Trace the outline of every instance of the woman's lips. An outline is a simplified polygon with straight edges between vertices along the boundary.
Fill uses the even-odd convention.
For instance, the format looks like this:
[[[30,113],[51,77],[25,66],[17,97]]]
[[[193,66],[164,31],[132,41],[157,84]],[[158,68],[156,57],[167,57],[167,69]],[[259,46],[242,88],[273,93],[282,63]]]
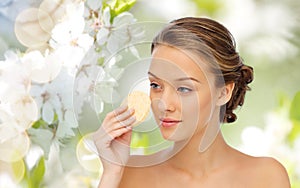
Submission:
[[[176,126],[177,124],[182,122],[181,120],[177,120],[169,118],[163,118],[161,119],[160,120],[160,125],[167,128],[170,127]]]

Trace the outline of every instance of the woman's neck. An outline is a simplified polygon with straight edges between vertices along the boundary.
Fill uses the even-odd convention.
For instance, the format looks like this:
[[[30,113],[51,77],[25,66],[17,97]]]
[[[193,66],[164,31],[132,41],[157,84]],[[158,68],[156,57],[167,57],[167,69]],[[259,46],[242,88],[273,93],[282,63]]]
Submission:
[[[167,161],[166,165],[172,168],[187,172],[188,173],[193,174],[197,176],[202,176],[209,173],[210,171],[214,170],[226,163],[226,155],[228,152],[230,147],[226,143],[219,129],[215,135],[206,135],[208,134],[207,130],[206,132],[202,131],[197,134],[194,134],[185,146],[175,155]],[[182,143],[176,143],[174,146],[174,150],[177,147],[182,147]],[[208,139],[204,136],[209,137]]]

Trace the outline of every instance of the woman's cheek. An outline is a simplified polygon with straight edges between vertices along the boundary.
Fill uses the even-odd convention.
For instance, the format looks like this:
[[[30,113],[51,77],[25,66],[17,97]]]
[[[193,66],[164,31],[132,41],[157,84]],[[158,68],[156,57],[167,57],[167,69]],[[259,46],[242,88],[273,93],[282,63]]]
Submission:
[[[188,98],[182,99],[182,118],[186,128],[188,126],[190,130],[195,130],[199,123],[199,118],[201,107],[200,108],[200,103],[197,97],[195,95],[194,97],[190,97]]]
[[[158,109],[159,100],[156,96],[156,98],[152,95],[150,93],[151,105],[151,109],[155,119],[156,123],[159,124],[159,107]]]
[[[185,121],[187,123],[194,129],[199,126],[205,126],[207,122],[211,115],[211,97],[210,92],[195,92],[195,94],[186,99],[182,99],[182,112],[183,118]]]

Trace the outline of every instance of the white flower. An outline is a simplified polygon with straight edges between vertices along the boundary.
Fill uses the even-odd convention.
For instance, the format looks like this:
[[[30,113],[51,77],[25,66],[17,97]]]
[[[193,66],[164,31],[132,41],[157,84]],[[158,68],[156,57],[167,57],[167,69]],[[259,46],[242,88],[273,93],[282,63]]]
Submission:
[[[30,140],[26,132],[21,133],[17,134],[12,138],[8,139],[2,142],[0,142],[0,151],[1,155],[0,156],[0,160],[8,162],[13,162],[21,160],[27,153],[29,149],[30,145]]]
[[[14,53],[9,51],[5,55],[7,60],[0,62],[0,93],[1,109],[2,113],[1,117],[2,129],[6,125],[10,125],[9,130],[16,129],[16,133],[21,133],[30,127],[33,122],[37,120],[37,106],[35,102],[29,94],[29,90],[31,85],[30,74],[32,67],[30,64],[23,63],[21,59]],[[10,134],[5,135],[9,136]]]
[[[39,105],[41,109],[41,118],[49,124],[53,123],[55,115],[56,113],[58,120],[58,125],[56,137],[63,138],[66,136],[70,136],[74,135],[72,129],[78,126],[75,116],[73,108],[73,80],[74,78],[72,74],[67,71],[69,69],[63,68],[60,73],[56,78],[56,79],[49,83],[41,85],[33,85],[31,90],[31,94],[32,94]]]
[[[11,104],[11,111],[14,115],[15,120],[19,126],[25,129],[27,129],[31,127],[32,123],[38,120],[38,108],[36,103],[34,99],[28,94],[20,97],[18,101],[17,99],[14,103]]]
[[[76,109],[80,109],[82,106],[84,101],[90,102],[93,104],[94,100],[94,87],[98,76],[104,74],[104,71],[102,67],[94,65],[92,66],[93,65],[89,66],[82,67],[81,71],[83,71],[84,72],[80,72],[76,79],[76,84],[74,96],[77,99],[73,101],[78,105],[76,105]],[[81,113],[81,112],[82,111],[78,112]],[[93,105],[91,106],[94,107]]]
[[[1,153],[0,160],[10,162],[19,160],[25,156],[30,145],[29,137],[26,133],[26,130],[31,127],[32,123],[38,119],[38,108],[36,103],[29,94],[29,90],[31,85],[31,72],[35,64],[43,60],[43,56],[41,54],[33,52],[28,54],[28,56],[25,55],[20,59],[16,53],[8,52],[5,54],[6,60],[1,62],[0,67],[0,108],[0,149]]]
[[[52,33],[51,37],[56,43],[62,45],[66,45],[71,43],[74,39],[74,44],[79,36],[83,33],[85,24],[83,15],[84,9],[84,4],[82,3],[76,4],[78,3],[69,3],[65,5],[66,7],[66,13],[59,23],[57,23],[50,33]]]
[[[6,61],[0,61],[0,87],[1,85],[0,92],[0,100],[3,102],[15,101],[16,100],[21,96],[25,94],[29,91],[31,85],[31,81],[30,76],[31,67],[21,62],[19,58],[16,54],[12,52],[5,53],[6,57]]]
[[[55,113],[55,109],[59,109],[61,106],[61,104],[59,98],[57,94],[57,90],[50,84],[46,84],[42,85],[33,85],[31,89],[31,95],[33,96],[37,103],[40,110],[41,114],[39,114],[43,120],[49,124],[50,124],[53,122]]]
[[[38,51],[36,51],[30,52],[23,57],[22,60],[25,64],[31,64],[32,69],[30,75],[31,80],[38,83],[45,83],[50,81],[56,78],[56,77],[59,73],[61,69],[63,61],[61,55],[55,51],[53,53],[49,53],[49,52],[47,49],[44,56]],[[31,56],[34,55],[39,56],[39,59],[32,59],[32,60],[27,56]]]
[[[92,34],[93,35],[99,30],[102,25],[101,19],[98,17],[103,13],[101,12],[102,8],[102,0],[87,0],[86,3],[84,16],[86,19],[86,30],[87,32]]]
[[[101,29],[98,31],[97,36],[97,41],[99,45],[103,45],[106,43],[107,48],[110,53],[114,53],[121,48],[125,46],[131,42],[134,37],[134,34],[130,32],[130,25],[132,25],[135,21],[133,15],[127,12],[124,12],[115,17],[112,24],[110,22],[111,17],[110,13],[110,9],[107,7],[103,12],[102,22],[103,22]]]
[[[92,49],[87,53],[86,57],[80,66],[76,75],[76,78],[74,90],[74,105],[75,109],[79,115],[81,113],[80,109],[81,109],[84,102],[85,101],[89,102],[91,103],[93,108],[102,106],[101,102],[95,106],[93,104],[95,100],[94,95],[94,91],[95,87],[94,87],[99,77],[102,78],[105,73],[105,72],[102,67],[97,65],[97,60],[100,56]],[[103,111],[102,110],[97,112],[99,113]]]
[[[85,54],[93,44],[93,38],[86,33],[84,33],[85,23],[83,15],[83,3],[81,3],[77,6],[73,6],[70,4],[67,10],[67,14],[65,18],[53,28],[51,37],[50,44],[58,53],[60,53],[63,58],[64,65],[71,68],[78,66]]]
[[[1,104],[0,107],[0,143],[4,142],[14,137],[21,132],[22,132],[25,130],[20,128],[14,118],[13,119],[13,115],[10,110],[8,105],[4,106],[4,104]]]
[[[94,10],[97,10],[101,8],[102,4],[102,0],[87,0],[86,2],[88,7]]]
[[[107,63],[105,67],[97,65],[97,58],[99,58],[99,54],[95,53],[95,50],[90,50],[86,56],[77,73],[74,90],[74,99],[75,97],[74,103],[76,114],[80,114],[82,112],[76,109],[82,109],[83,102],[89,102],[94,111],[98,114],[103,111],[104,103],[117,103],[120,99],[119,94],[117,93],[115,88],[118,86],[117,80],[118,80],[124,69],[119,67],[115,65],[116,61],[116,58],[111,58],[111,61]]]
[[[73,129],[78,127],[78,123],[74,112],[73,109],[68,109],[65,111],[64,112],[62,119],[61,117],[56,131],[56,136],[59,138],[67,138],[73,136],[75,136]]]

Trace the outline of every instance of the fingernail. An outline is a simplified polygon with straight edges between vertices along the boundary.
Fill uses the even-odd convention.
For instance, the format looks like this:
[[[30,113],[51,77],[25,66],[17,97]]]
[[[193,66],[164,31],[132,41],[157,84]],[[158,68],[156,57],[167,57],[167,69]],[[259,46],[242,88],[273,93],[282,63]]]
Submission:
[[[118,114],[126,110],[127,108],[126,104],[125,106],[121,106],[116,109],[115,112]]]
[[[127,105],[123,105],[119,107],[120,110],[124,110],[127,109]]]
[[[136,117],[135,116],[131,116],[128,120],[128,123],[131,124],[135,122],[136,121]]]
[[[129,110],[130,114],[132,114],[136,111],[132,108]]]

